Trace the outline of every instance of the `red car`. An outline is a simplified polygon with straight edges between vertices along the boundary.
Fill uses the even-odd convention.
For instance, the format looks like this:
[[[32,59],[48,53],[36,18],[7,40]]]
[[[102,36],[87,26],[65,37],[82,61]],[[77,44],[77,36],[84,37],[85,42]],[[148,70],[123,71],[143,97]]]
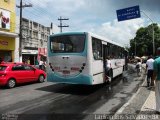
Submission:
[[[20,83],[24,83],[34,81],[44,82],[44,81],[46,77],[46,73],[42,70],[36,68],[30,65],[22,63],[2,63],[4,64],[0,64],[0,86],[5,86],[5,85],[9,87],[9,88],[13,88],[14,87],[18,84]]]

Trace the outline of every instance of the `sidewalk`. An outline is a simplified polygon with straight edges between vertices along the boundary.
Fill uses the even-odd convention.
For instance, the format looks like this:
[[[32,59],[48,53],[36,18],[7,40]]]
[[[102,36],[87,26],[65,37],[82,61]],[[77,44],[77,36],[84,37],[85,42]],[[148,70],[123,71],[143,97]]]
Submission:
[[[155,87],[151,88],[145,88],[149,90],[149,93],[148,97],[141,108],[141,111],[140,109],[141,113],[150,112],[155,113],[156,109],[155,96]],[[144,85],[145,84],[146,86],[147,82],[147,76],[146,76],[144,81],[143,84]]]
[[[147,88],[147,85],[146,76],[145,74],[143,79],[144,81],[139,87],[138,91],[133,95],[131,99],[118,110],[115,115],[124,115],[128,118],[130,118],[130,117],[135,120],[160,120],[160,115],[158,114],[156,114],[156,110],[155,107],[156,109],[155,100],[155,92],[154,88]]]
[[[141,112],[149,111],[153,111],[153,113],[156,109],[155,98],[155,91],[150,91],[150,93],[147,99],[143,105],[141,109]]]

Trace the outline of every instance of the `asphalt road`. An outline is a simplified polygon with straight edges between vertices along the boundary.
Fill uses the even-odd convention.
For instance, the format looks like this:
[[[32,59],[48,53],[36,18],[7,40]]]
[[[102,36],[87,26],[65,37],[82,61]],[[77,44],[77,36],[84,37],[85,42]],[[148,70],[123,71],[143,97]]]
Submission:
[[[81,119],[79,120],[86,119],[90,120],[95,119],[100,119],[96,115],[110,114],[114,114],[120,107],[126,103],[137,90],[143,81],[143,74],[140,78],[135,74],[134,67],[130,64],[128,71],[125,71],[123,76],[115,78],[111,84],[104,85],[88,86],[77,85],[57,84],[52,83],[48,82],[40,83],[33,83],[25,85],[22,85],[12,89],[0,88],[0,109],[1,119],[10,118],[21,120],[27,119],[32,120],[32,119],[37,120],[45,120],[49,119],[56,120],[62,119],[69,120],[73,119],[74,120]]]

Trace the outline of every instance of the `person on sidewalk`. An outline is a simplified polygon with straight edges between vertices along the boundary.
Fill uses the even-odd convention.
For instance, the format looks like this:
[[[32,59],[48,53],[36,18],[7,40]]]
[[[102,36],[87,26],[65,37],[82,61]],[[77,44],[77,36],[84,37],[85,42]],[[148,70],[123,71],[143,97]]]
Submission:
[[[141,61],[139,58],[138,61],[136,65],[137,76],[140,77],[141,75],[142,66]]]
[[[42,58],[40,58],[39,65],[39,69],[43,70],[43,63],[44,65]]]
[[[106,76],[106,79],[110,81],[111,81],[111,77],[110,79],[111,75],[111,61],[109,55],[106,60],[106,65],[105,70],[106,68],[106,74],[105,72]]]
[[[156,105],[156,111],[159,115],[160,111],[160,47],[158,48],[157,49],[157,53],[158,57],[156,58],[153,64],[154,70],[154,74],[153,77],[154,75],[155,85],[155,91]]]
[[[150,55],[146,63],[147,77],[147,87],[152,86],[154,86],[153,73],[153,68],[154,58],[153,60],[152,55]]]

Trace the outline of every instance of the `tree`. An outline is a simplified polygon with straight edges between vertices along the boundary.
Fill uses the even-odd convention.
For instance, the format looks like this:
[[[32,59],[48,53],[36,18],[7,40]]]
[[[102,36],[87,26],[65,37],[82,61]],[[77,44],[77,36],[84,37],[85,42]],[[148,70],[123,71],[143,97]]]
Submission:
[[[134,55],[136,54],[138,56],[149,55],[153,54],[153,29],[154,27],[154,34],[155,50],[158,47],[160,47],[160,26],[159,28],[158,24],[154,23],[155,24],[152,24],[146,27],[142,27],[137,30],[136,35],[134,38],[130,40],[130,55],[134,53]]]

